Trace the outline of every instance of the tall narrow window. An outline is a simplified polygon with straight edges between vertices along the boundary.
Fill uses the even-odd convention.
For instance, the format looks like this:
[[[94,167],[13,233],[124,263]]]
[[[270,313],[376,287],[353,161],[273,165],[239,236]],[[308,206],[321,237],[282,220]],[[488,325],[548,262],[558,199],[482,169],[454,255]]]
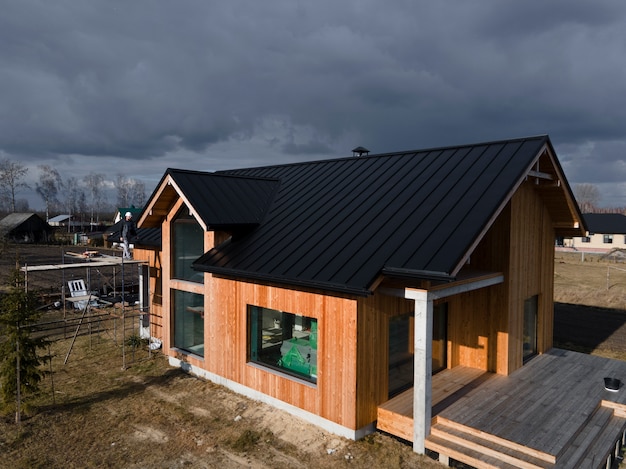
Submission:
[[[448,303],[441,303],[433,306],[433,327],[432,350],[432,370],[433,374],[446,368],[447,366],[447,327]]]
[[[412,312],[390,317],[389,322],[388,377],[388,397],[392,397],[413,386],[414,382],[414,313]],[[433,306],[432,358],[432,374],[447,368],[447,345],[448,303],[441,303]]]
[[[389,318],[388,372],[388,396],[391,397],[414,386],[414,345],[413,341],[414,333],[414,312],[394,316]]]
[[[523,358],[524,362],[531,358],[537,354],[537,327],[538,305],[538,296],[536,295],[525,300],[524,307],[524,317],[523,340]]]
[[[200,356],[204,356],[204,299],[203,295],[177,290],[172,290],[173,312],[174,346],[180,349]]]
[[[172,245],[172,277],[178,279],[192,281],[198,283],[204,283],[204,278],[203,273],[197,271],[192,268],[192,263],[204,253],[204,235],[203,230],[194,218],[188,214],[186,210],[182,210],[176,217],[173,223],[172,236],[173,240]]]
[[[317,372],[318,328],[317,319],[257,306],[248,306],[249,356],[250,361],[315,383],[317,379]]]

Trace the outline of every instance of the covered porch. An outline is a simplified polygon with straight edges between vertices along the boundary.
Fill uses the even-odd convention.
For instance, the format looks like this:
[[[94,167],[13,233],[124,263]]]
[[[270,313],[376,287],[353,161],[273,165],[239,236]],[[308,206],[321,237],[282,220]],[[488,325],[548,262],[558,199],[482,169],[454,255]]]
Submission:
[[[451,458],[478,468],[509,467],[537,468],[608,467],[616,458],[623,443],[626,424],[626,362],[557,349],[552,350],[534,358],[523,367],[507,377],[467,367],[457,367],[440,372],[432,377],[431,425],[424,442],[425,449],[439,454],[440,461],[447,463]],[[415,441],[414,390],[410,389],[379,406],[377,428],[409,441]],[[617,390],[606,389],[605,377],[618,378],[622,382]]]

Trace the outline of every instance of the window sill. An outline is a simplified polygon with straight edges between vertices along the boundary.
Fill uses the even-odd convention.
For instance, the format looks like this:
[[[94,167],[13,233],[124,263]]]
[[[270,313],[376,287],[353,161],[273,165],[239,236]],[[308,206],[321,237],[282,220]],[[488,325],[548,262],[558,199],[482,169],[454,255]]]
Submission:
[[[245,364],[252,367],[269,373],[282,378],[302,384],[314,389],[318,388],[317,382],[312,382],[303,378],[298,377],[281,370],[279,370],[257,363],[249,361]]]

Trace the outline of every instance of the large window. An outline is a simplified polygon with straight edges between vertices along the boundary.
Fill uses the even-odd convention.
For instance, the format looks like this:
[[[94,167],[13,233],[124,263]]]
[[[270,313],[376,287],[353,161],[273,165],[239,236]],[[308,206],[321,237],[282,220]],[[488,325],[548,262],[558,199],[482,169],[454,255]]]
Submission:
[[[399,315],[389,318],[389,363],[388,371],[389,377],[388,396],[392,397],[407,389],[413,387],[414,382],[414,312]],[[432,358],[432,374],[447,368],[447,329],[448,303],[440,303],[433,306]]]
[[[197,271],[192,268],[192,263],[204,253],[204,234],[202,229],[193,217],[183,210],[177,216],[173,222],[172,237],[173,235],[172,250],[172,278],[191,281],[199,283],[203,283],[204,279],[203,273]]]
[[[523,358],[524,362],[537,354],[537,327],[538,305],[538,296],[536,295],[524,301],[524,328],[523,332],[524,336],[523,343]]]
[[[204,357],[204,299],[203,295],[177,290],[172,290],[173,312],[174,346],[180,349]]]
[[[317,379],[317,361],[318,325],[316,319],[304,316],[256,306],[248,306],[249,350],[249,361],[316,383]]]

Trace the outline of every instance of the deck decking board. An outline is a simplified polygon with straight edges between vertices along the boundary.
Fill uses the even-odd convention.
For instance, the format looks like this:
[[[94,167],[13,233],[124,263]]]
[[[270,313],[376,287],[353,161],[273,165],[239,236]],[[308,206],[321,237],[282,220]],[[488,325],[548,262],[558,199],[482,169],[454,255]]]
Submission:
[[[616,377],[626,384],[626,362],[557,349],[553,349],[547,353],[535,357],[521,369],[507,376],[476,372],[474,379],[459,388],[458,380],[463,380],[468,370],[462,369],[457,376],[454,368],[441,374],[441,382],[434,383],[439,374],[433,377],[433,415],[474,429],[478,435],[483,432],[528,448],[529,453],[535,451],[555,456],[557,463],[546,467],[565,468],[578,461],[582,464],[582,455],[596,454],[594,461],[584,460],[586,465],[593,463],[599,467],[603,466],[614,445],[626,427],[626,388],[623,384],[618,393],[604,390],[604,377]],[[450,457],[462,456],[456,451],[469,451],[454,441],[449,441]],[[434,443],[427,439],[427,447],[441,447],[446,438],[439,433]],[[477,459],[476,445],[470,458],[458,460],[474,465],[468,461]],[[412,412],[412,389],[403,397],[409,401]],[[404,422],[412,425],[412,414]],[[489,449],[490,455],[486,455],[493,461],[493,449]],[[490,467],[491,462],[478,467]],[[393,418],[392,412],[386,418]]]

